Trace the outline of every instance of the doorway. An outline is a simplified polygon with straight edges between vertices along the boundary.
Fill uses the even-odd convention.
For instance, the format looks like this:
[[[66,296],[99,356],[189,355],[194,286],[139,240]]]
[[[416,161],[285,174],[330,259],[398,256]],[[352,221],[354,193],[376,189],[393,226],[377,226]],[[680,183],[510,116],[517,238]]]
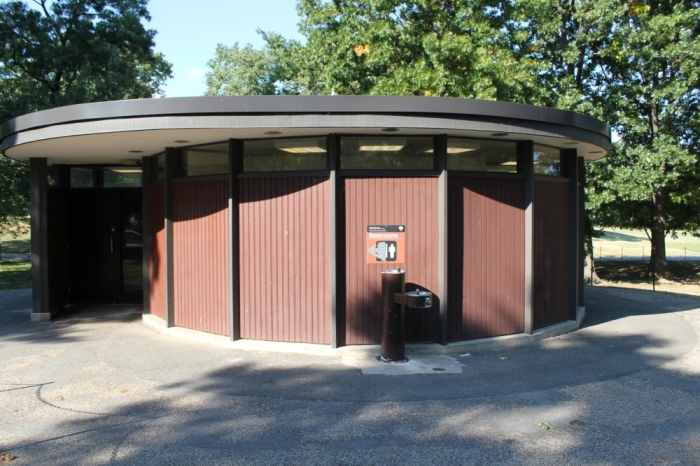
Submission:
[[[142,301],[142,221],[141,204],[142,194],[140,188],[83,188],[69,190],[66,227],[69,300],[75,302],[137,303]]]

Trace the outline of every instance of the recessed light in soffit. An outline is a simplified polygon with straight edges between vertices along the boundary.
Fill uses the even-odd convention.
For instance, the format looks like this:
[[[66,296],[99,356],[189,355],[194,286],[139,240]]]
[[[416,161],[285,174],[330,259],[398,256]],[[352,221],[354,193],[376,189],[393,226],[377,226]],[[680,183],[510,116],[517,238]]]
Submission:
[[[492,133],[491,136],[494,137],[502,137],[507,136],[510,134],[506,132],[498,132],[496,133]]]
[[[396,132],[400,130],[397,128],[382,128],[381,131],[384,132]]]
[[[278,135],[282,133],[279,131],[267,131],[263,133],[267,135]]]

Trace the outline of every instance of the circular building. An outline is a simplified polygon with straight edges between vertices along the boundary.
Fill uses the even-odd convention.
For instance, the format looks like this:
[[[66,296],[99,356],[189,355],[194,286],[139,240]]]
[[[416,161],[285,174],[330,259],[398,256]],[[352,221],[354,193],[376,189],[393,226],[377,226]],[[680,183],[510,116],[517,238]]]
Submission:
[[[349,96],[248,96],[155,99],[84,104],[37,112],[5,122],[0,130],[4,156],[30,163],[31,185],[33,320],[47,320],[67,302],[143,302],[144,312],[168,327],[181,327],[241,339],[312,343],[334,347],[379,343],[381,335],[381,270],[400,267],[406,271],[406,289],[433,292],[432,309],[405,309],[406,340],[443,344],[510,335],[550,334],[577,326],[583,307],[583,164],[608,154],[611,128],[605,123],[573,112],[510,103],[449,98]]]

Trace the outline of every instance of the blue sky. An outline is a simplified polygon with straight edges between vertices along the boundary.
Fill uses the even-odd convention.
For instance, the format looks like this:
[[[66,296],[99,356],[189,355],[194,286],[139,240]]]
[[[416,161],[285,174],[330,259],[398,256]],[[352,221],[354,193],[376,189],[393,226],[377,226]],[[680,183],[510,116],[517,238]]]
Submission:
[[[297,30],[296,0],[150,0],[148,8],[153,20],[145,26],[158,32],[155,38],[155,50],[164,54],[167,60],[173,64],[173,78],[167,81],[165,88],[168,97],[199,96],[205,93],[204,77],[207,61],[213,57],[217,42],[230,46],[237,42],[241,45],[249,43],[256,47],[262,47],[262,41],[256,32],[258,28],[268,31],[278,32],[288,39],[304,40]]]

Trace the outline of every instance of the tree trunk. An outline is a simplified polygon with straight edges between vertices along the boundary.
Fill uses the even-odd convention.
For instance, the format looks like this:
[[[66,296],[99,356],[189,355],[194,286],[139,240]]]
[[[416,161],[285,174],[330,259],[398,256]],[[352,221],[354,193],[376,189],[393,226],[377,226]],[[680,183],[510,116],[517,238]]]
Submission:
[[[584,283],[590,286],[591,282],[591,274],[592,276],[592,283],[595,284],[600,283],[600,278],[599,278],[595,269],[594,259],[592,253],[585,254],[584,265]]]
[[[666,258],[665,240],[666,232],[666,209],[667,197],[664,188],[655,188],[652,202],[651,237],[651,243],[652,257],[647,274],[651,276],[651,270],[654,265],[651,261],[655,260],[655,273],[657,277],[668,277],[668,266]]]

